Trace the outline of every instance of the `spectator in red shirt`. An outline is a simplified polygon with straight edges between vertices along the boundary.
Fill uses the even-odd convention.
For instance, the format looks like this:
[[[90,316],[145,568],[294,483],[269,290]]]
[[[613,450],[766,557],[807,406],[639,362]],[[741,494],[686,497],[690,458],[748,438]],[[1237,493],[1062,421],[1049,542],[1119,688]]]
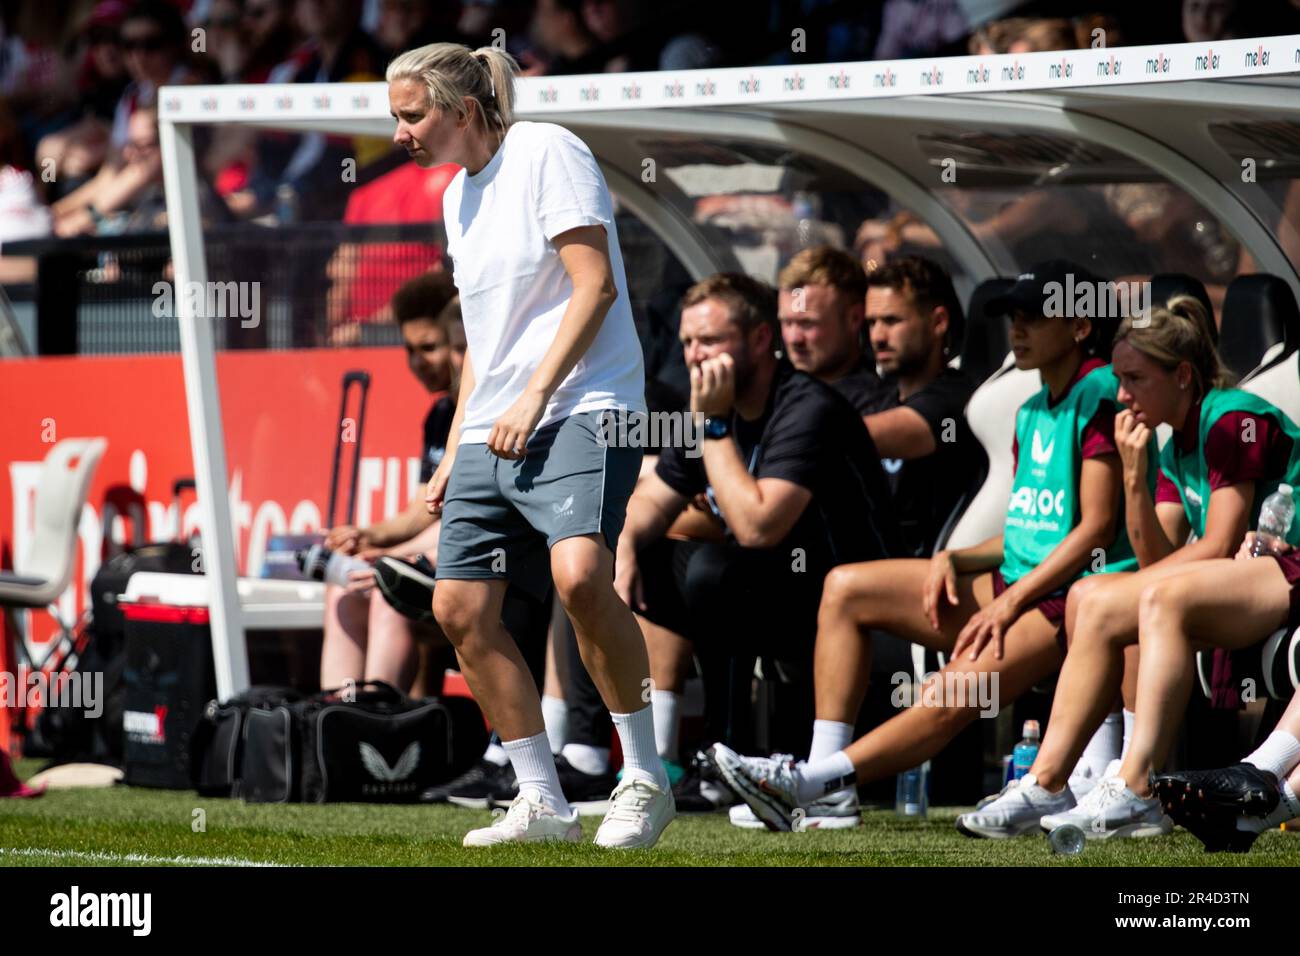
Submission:
[[[342,243],[326,269],[332,285],[328,299],[329,337],[334,344],[349,344],[358,340],[362,323],[384,322],[391,318],[388,303],[396,289],[412,275],[442,267],[441,248],[430,242],[382,244]],[[437,223],[442,221],[442,193],[460,168],[450,163],[424,170],[414,163],[408,163],[355,190],[349,198],[343,221],[350,225]]]

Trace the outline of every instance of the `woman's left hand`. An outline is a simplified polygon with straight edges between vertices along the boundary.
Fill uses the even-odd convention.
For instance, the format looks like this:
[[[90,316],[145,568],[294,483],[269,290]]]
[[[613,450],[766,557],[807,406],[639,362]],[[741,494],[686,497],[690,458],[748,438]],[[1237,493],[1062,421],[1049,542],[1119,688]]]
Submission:
[[[521,460],[526,454],[526,444],[544,414],[548,398],[540,393],[528,390],[495,422],[486,443],[490,451],[502,458],[510,460]]]
[[[993,640],[995,659],[1002,660],[1005,635],[1021,614],[1016,600],[1009,589],[972,616],[958,636],[951,655],[955,660],[965,651],[970,650],[969,659],[975,661],[987,644]]]

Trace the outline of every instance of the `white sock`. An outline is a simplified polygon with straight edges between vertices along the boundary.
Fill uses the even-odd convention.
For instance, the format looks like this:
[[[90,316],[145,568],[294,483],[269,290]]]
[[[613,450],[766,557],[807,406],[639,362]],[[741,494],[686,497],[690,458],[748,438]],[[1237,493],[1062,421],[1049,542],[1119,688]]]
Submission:
[[[503,767],[508,763],[510,759],[505,749],[499,743],[493,742],[488,745],[483,755],[483,759],[488,761],[499,767]]]
[[[604,774],[608,771],[610,759],[610,748],[595,747],[590,745],[574,743],[567,743],[563,746],[562,754],[568,763],[575,769],[583,773],[594,775]]]
[[[568,726],[568,707],[565,699],[545,695],[541,698],[543,718],[549,745],[553,754],[560,754],[566,741]]]
[[[1300,817],[1300,799],[1290,784],[1289,780],[1283,779],[1280,784],[1281,798],[1278,806],[1269,816],[1266,821],[1271,828]]]
[[[1071,776],[1086,775],[1098,780],[1102,776],[1108,764],[1121,756],[1125,737],[1122,716],[1117,712],[1108,715],[1089,741]]]
[[[624,776],[637,775],[652,781],[664,791],[671,789],[666,772],[657,749],[653,706],[646,706],[635,712],[626,714],[611,713],[611,717],[619,736],[623,754]]]
[[[796,772],[798,802],[803,805],[856,785],[856,771],[851,761],[842,749],[814,763],[810,763],[799,766]]]
[[[503,741],[502,745],[510,760],[516,775],[520,792],[527,790],[535,791],[537,801],[550,807],[563,817],[571,816],[571,809],[561,789],[555,764],[545,732],[512,741]]]
[[[1278,805],[1270,814],[1263,818],[1255,817],[1238,817],[1237,822],[1237,829],[1244,831],[1262,832],[1276,827],[1300,816],[1300,801],[1288,780],[1283,779],[1280,783],[1281,798]]]
[[[1265,771],[1271,772],[1280,780],[1285,780],[1300,763],[1300,740],[1286,731],[1274,730],[1258,748],[1242,761]]]
[[[1135,724],[1136,717],[1135,712],[1126,709],[1122,709],[1123,727],[1122,746],[1121,748],[1120,759],[1126,757],[1132,740]]]
[[[819,719],[814,722],[813,735],[808,763],[813,764],[845,748],[852,742],[854,729],[853,724]]]
[[[678,745],[679,741],[679,716],[682,700],[681,696],[671,691],[661,691],[656,689],[651,691],[651,703],[654,723],[657,753],[661,758],[675,762],[679,761]]]

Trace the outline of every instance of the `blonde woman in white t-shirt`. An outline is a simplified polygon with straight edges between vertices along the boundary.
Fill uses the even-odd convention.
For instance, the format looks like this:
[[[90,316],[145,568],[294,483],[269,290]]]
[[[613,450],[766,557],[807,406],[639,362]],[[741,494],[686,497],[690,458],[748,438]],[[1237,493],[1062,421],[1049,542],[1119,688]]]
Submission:
[[[551,582],[575,627],[582,657],[613,716],[624,754],[624,772],[595,841],[611,848],[652,846],[675,814],[672,794],[655,746],[646,647],[631,612],[613,591],[614,554],[643,450],[618,445],[618,417],[644,412],[644,375],[609,192],[592,154],[579,138],[557,125],[512,121],[514,60],[501,50],[440,43],[402,53],[387,68],[391,112],[397,123],[394,139],[422,168],[449,162],[463,167],[443,194],[448,253],[461,301],[468,345],[458,406],[445,457],[427,486],[428,508],[443,513],[432,611],[455,647],[467,681],[503,743],[518,779],[519,794],[504,817],[465,836],[466,846],[541,840],[579,840],[582,829],[561,788],[543,723],[540,698],[522,656],[499,621],[508,582],[543,597]]]

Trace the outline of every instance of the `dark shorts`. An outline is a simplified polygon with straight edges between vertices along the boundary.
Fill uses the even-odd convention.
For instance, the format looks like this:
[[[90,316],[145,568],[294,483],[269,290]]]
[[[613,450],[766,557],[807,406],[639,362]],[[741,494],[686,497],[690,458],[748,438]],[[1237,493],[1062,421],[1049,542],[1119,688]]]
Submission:
[[[641,448],[617,447],[601,442],[600,411],[577,413],[532,435],[525,458],[516,462],[495,456],[484,444],[466,444],[459,447],[448,484],[441,521],[436,578],[440,580],[507,580],[543,601],[551,584],[549,550],[559,539],[600,533],[613,553],[625,519],[626,506],[637,480],[642,456]]]
[[[682,541],[662,538],[637,553],[645,606],[639,613],[649,621],[690,639],[698,649],[706,646],[719,651],[729,648],[769,656],[782,661],[812,661],[824,571],[792,572],[789,553],[782,548],[748,549],[729,542]]]
[[[1277,562],[1291,588],[1290,595],[1290,609],[1288,618],[1285,626],[1290,629],[1300,627],[1300,552],[1293,550],[1284,554],[1272,556]]]
[[[1055,638],[1063,653],[1067,653],[1068,647],[1065,624],[1067,593],[1047,595],[1031,605],[1030,609],[1037,610],[1052,624],[1057,628]],[[993,571],[994,597],[1000,596],[1009,586],[1002,576],[1000,569]]]

